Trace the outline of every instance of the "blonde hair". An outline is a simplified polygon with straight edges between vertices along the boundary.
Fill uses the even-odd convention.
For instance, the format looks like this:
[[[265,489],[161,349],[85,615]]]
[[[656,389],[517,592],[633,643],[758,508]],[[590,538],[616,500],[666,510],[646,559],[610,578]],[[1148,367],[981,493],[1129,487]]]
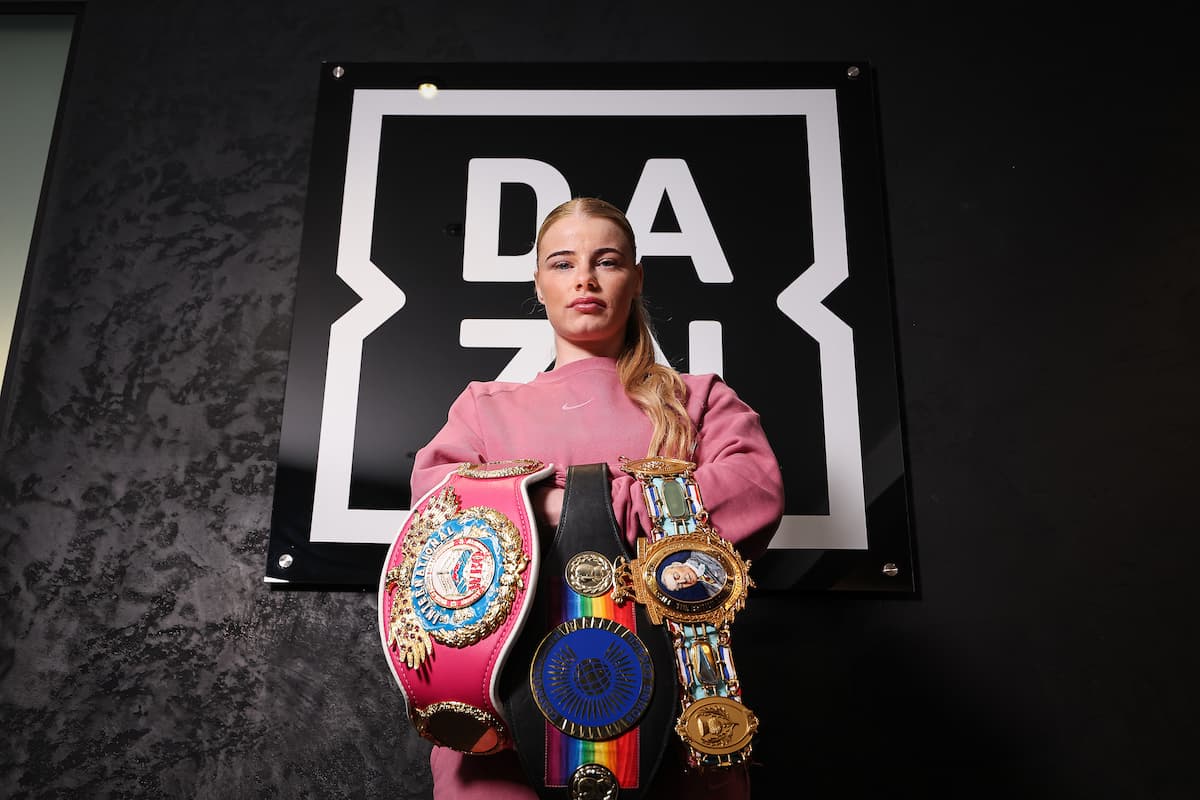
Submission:
[[[646,456],[664,456],[691,460],[695,439],[695,427],[686,410],[687,388],[678,371],[656,362],[652,324],[643,299],[640,295],[634,299],[626,327],[624,343],[617,359],[617,373],[628,397],[646,413],[654,427]],[[617,225],[628,240],[632,257],[636,262],[636,245],[634,233],[624,213],[617,207],[601,199],[581,196],[561,204],[549,213],[538,230],[536,244],[539,249],[544,235],[553,224],[566,217],[576,215],[605,218]]]

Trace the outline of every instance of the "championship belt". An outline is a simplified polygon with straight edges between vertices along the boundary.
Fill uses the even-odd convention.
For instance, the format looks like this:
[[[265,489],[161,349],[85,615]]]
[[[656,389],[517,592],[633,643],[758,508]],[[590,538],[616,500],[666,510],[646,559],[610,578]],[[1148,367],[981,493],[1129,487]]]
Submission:
[[[689,764],[698,767],[727,767],[748,763],[758,723],[756,715],[742,703],[740,685],[730,648],[731,624],[754,584],[748,575],[749,565],[711,524],[693,474],[695,463],[656,457],[632,461],[622,458],[622,469],[639,480],[653,524],[649,536],[637,539],[637,557],[631,562],[617,561],[613,597],[617,604],[636,599],[656,624],[664,623],[671,635],[680,685],[681,714],[674,729],[689,748]]]
[[[496,689],[500,672],[528,614],[530,589],[536,584],[539,563],[537,534],[527,487],[553,473],[553,467],[531,459],[458,465],[416,505],[388,551],[380,581],[378,605],[381,640],[390,668],[405,698],[408,713],[418,733],[434,743],[467,753],[484,754],[496,752],[512,742]]]
[[[544,554],[532,611],[501,680],[501,693],[522,765],[530,782],[541,798],[584,800],[631,800],[645,796],[661,761],[675,721],[677,690],[671,645],[663,626],[652,624],[643,608],[631,603],[618,606],[611,595],[615,561],[629,555],[612,511],[611,484],[606,463],[569,466],[560,522],[551,545]]]

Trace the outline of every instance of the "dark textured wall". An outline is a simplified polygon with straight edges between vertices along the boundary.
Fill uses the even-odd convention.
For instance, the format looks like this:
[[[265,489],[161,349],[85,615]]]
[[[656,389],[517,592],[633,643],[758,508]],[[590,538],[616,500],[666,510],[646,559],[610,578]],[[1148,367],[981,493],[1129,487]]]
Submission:
[[[1189,766],[1198,730],[1194,604],[1200,528],[1191,514],[1200,400],[1198,69],[1182,39],[1183,20],[1143,2],[1114,19],[998,6],[992,11],[873,2],[780,10],[762,3],[393,3],[89,2],[78,41],[0,427],[0,797],[429,797],[425,746],[409,732],[377,644],[371,594],[272,590],[262,582],[320,60],[472,61],[737,60],[872,60],[878,76],[921,591],[918,600],[829,595],[760,598],[739,621],[737,650],[749,702],[762,713],[758,797],[1194,797],[1200,785]]]

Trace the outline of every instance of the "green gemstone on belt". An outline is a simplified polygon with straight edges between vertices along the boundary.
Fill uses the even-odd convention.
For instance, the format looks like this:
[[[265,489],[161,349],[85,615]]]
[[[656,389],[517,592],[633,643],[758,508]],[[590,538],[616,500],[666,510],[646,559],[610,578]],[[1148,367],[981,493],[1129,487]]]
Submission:
[[[665,480],[662,485],[664,501],[669,515],[675,519],[683,519],[689,517],[689,510],[685,488],[676,480]]]

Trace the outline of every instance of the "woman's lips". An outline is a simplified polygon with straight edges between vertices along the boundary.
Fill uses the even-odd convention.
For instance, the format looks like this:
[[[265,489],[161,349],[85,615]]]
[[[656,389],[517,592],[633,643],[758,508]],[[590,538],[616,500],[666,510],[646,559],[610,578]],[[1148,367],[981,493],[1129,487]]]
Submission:
[[[593,312],[605,309],[608,305],[602,300],[595,297],[581,297],[575,299],[569,304],[569,308],[583,312]]]

